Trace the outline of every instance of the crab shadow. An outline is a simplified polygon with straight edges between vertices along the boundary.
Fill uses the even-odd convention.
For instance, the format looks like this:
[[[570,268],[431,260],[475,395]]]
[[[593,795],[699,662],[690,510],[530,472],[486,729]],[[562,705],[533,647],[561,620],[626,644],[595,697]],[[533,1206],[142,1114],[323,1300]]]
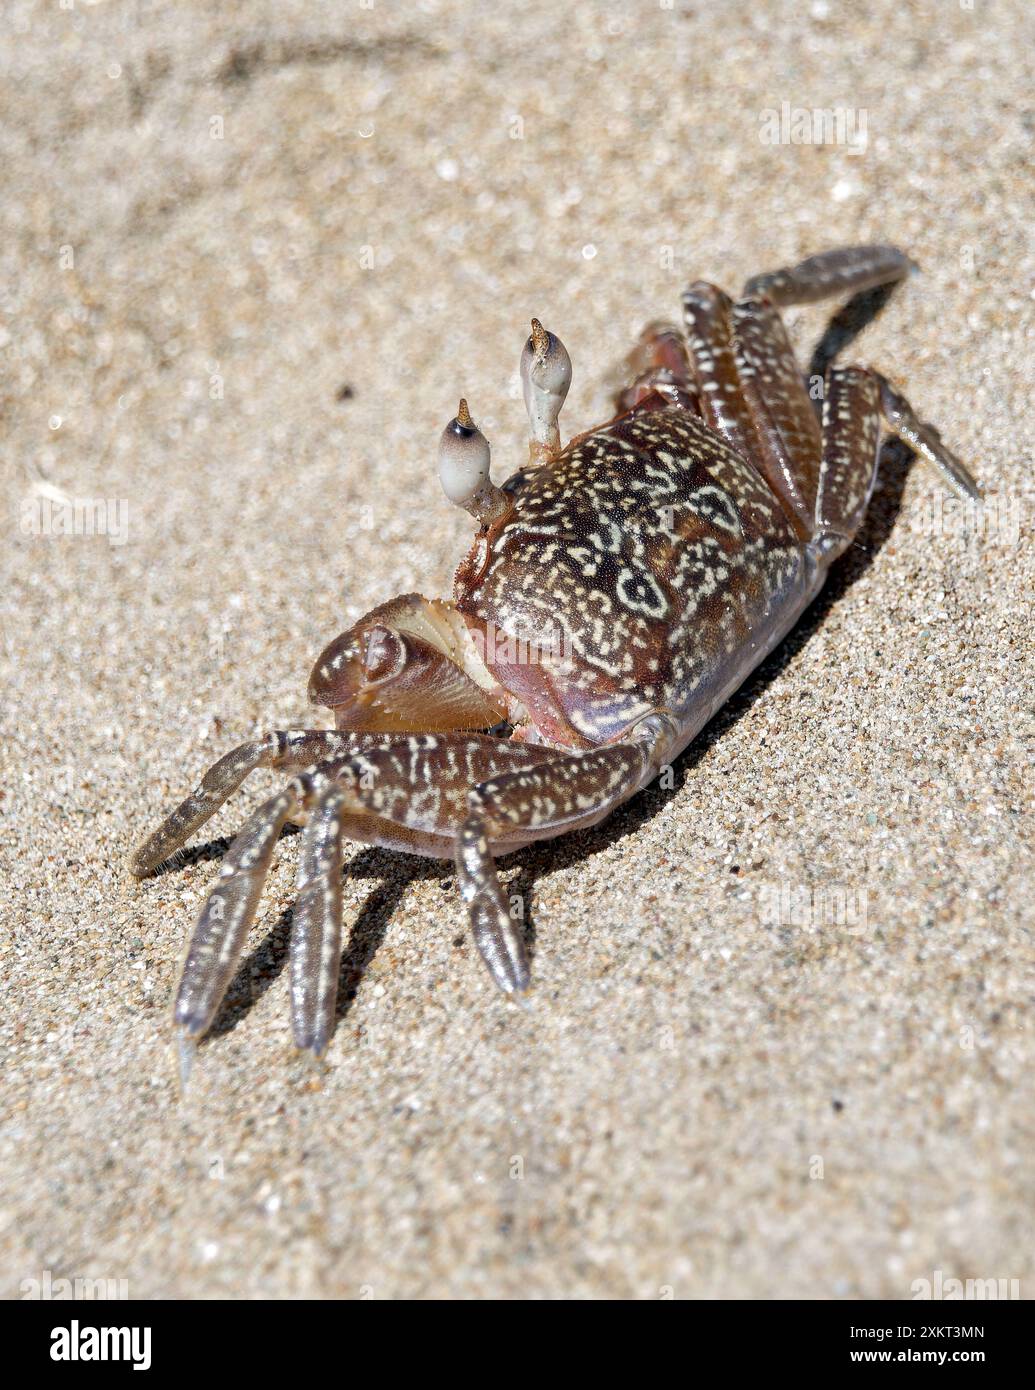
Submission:
[[[913,454],[903,444],[890,439],[882,446],[877,484],[862,528],[848,551],[834,564],[823,590],[777,649],[762,663],[675,762],[671,787],[655,782],[597,826],[556,839],[539,842],[499,860],[508,895],[519,894],[524,906],[526,943],[533,959],[536,951],[535,890],[541,878],[579,865],[635,834],[678,797],[709,750],[749,712],[800,653],[857,580],[866,573],[894,531]],[[387,937],[388,927],[411,883],[438,879],[443,892],[449,931],[458,947],[466,936],[452,865],[370,847],[359,850],[343,869],[346,879],[375,881],[349,931],[340,964],[336,1022],[347,1020],[363,977]],[[231,1033],[282,974],[288,962],[293,909],[289,906],[239,965],[209,1036]],[[810,374],[823,374],[834,358],[885,307],[894,286],[859,293],[831,319],[811,358]],[[221,838],[174,856],[160,872],[221,857],[231,842]],[[298,834],[297,826],[286,826],[283,835]]]

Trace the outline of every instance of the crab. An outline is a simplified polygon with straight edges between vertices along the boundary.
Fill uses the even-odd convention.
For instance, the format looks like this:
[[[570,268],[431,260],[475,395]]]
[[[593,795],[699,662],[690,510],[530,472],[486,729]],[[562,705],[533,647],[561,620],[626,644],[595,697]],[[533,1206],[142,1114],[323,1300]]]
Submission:
[[[190,941],[173,1006],[184,1074],[234,975],[280,832],[289,820],[304,822],[291,941],[291,1027],[296,1047],[321,1058],[333,1035],[341,949],[344,840],[452,860],[474,940],[497,987],[513,996],[529,989],[530,971],[524,932],[501,887],[494,859],[536,841],[593,826],[652,781],[673,760],[798,620],[860,528],[875,481],[882,422],[965,499],[981,496],[970,473],[882,374],[862,367],[828,367],[818,410],[798,369],[779,308],[894,285],[916,267],[894,247],[873,245],[834,250],[748,281],[739,300],[700,280],[681,297],[685,332],[665,322],[648,324],[628,361],[631,381],[615,398],[615,417],[562,445],[558,421],[573,371],[562,341],[535,319],[521,356],[521,375],[530,428],[529,459],[500,487],[491,480],[490,448],[463,401],[440,441],[439,474],[446,496],[478,522],[473,547],[456,572],[452,601],[406,594],[379,605],[324,649],[309,676],[309,699],[333,712],[335,728],[273,731],[225,754],[131,858],[132,873],[143,878],[172,856],[257,768],[281,769],[291,780],[252,813],[227,851]]]

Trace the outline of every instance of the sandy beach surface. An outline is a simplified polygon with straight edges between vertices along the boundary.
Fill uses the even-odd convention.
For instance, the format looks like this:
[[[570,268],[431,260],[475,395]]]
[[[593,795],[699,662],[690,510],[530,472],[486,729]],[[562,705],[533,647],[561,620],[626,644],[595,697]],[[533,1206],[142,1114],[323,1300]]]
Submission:
[[[1035,328],[1032,166],[1034,9],[1014,3],[507,3],[14,4],[0,38],[0,354],[3,363],[2,736],[0,743],[0,1031],[0,1291],[14,1299],[43,1278],[111,1278],[133,1297],[911,1297],[923,1279],[1008,1279],[1033,1292],[1033,1170],[1032,545]],[[349,846],[339,1021],[322,1073],[291,1050],[286,968],[299,837],[282,839],[238,977],[179,1100],[168,1012],[184,944],[228,838],[275,778],[258,773],[199,835],[181,866],[138,885],[125,856],[217,756],[261,730],[321,722],[304,697],[310,663],[329,638],[395,593],[446,594],[472,524],[440,494],[436,439],[465,394],[505,477],[526,453],[517,359],[533,313],[563,337],[575,364],[567,433],[607,417],[609,373],[647,319],[678,315],[680,287],[700,276],[727,286],[830,246],[878,240],[900,244],[922,267],[846,352],[886,371],[972,466],[989,499],[980,517],[948,503],[936,480],[892,446],[863,532],[804,621],[678,763],[672,788],[653,787],[598,828],[504,860],[504,878],[526,902],[536,984],[524,1009],[497,995],[469,939],[450,866]],[[803,364],[838,306],[787,312]],[[799,115],[830,110],[822,143],[802,143]],[[104,534],[59,534],[76,502]]]

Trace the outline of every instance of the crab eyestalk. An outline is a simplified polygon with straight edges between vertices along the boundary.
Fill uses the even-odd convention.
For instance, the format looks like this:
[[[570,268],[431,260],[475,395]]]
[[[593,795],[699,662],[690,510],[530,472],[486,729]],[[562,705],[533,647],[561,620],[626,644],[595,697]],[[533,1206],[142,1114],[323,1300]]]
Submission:
[[[536,319],[532,319],[530,336],[523,350],[520,369],[525,403],[528,412],[531,436],[530,455],[533,461],[541,461],[560,450],[559,415],[571,383],[572,367],[569,355],[560,340]]]
[[[463,507],[486,528],[490,528],[508,514],[513,504],[510,495],[492,483],[490,475],[490,445],[471,418],[466,400],[461,398],[457,414],[442,433],[439,449],[439,477],[446,495],[453,504]]]

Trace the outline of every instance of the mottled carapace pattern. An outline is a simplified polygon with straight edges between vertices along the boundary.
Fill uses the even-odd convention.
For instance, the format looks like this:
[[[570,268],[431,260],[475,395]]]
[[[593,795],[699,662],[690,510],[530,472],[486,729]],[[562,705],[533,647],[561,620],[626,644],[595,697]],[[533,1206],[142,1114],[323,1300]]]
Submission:
[[[455,597],[461,612],[483,632],[487,663],[501,684],[522,701],[540,738],[577,748],[613,741],[651,710],[664,709],[682,724],[695,703],[722,686],[746,645],[764,631],[789,598],[800,596],[807,571],[805,553],[782,506],[753,465],[685,409],[659,401],[655,409],[644,405],[573,443],[556,460],[520,478],[513,490],[515,512],[489,546],[480,539],[457,575]]]

